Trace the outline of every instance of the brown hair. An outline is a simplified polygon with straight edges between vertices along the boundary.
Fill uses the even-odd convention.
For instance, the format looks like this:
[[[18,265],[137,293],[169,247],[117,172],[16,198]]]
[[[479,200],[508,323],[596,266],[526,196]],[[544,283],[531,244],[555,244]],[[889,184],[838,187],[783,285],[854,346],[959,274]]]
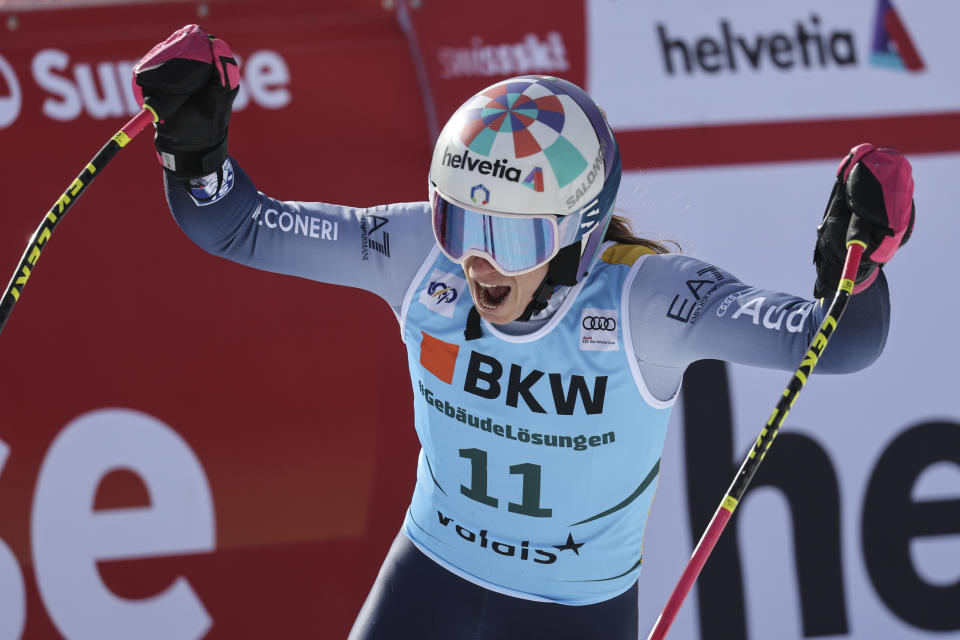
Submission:
[[[669,253],[670,249],[661,242],[639,237],[634,232],[630,220],[623,216],[614,214],[611,218],[609,225],[604,236],[605,241],[613,240],[620,244],[639,245],[646,247],[659,254]],[[680,248],[677,242],[670,242],[676,245],[678,252]]]

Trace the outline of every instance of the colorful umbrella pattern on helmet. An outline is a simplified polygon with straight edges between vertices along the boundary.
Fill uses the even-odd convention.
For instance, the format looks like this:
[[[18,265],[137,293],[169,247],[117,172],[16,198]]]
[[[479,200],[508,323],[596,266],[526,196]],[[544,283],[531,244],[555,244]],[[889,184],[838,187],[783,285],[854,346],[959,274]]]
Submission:
[[[573,181],[588,165],[587,159],[562,133],[569,119],[558,96],[548,84],[535,81],[499,83],[480,94],[482,102],[464,111],[466,121],[459,136],[467,149],[488,157],[498,136],[509,135],[512,139],[515,158],[528,158],[542,152],[557,179],[558,185],[563,187]],[[544,189],[542,172],[537,166],[524,183],[538,191]],[[534,127],[535,122],[545,126]]]

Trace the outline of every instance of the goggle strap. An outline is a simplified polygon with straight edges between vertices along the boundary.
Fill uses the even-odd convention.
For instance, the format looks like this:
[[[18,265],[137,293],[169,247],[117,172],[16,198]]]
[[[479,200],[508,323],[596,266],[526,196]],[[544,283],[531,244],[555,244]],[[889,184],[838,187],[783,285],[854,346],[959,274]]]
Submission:
[[[580,264],[581,256],[582,240],[578,240],[571,244],[561,248],[549,264],[548,277],[553,281],[555,285],[568,286],[573,286],[577,284],[578,280],[578,268]]]

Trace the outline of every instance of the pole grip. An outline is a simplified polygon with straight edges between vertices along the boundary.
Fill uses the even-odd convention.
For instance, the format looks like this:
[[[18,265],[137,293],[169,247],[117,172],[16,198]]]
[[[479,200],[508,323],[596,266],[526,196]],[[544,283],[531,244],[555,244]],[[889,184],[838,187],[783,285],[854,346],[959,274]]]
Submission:
[[[866,246],[865,243],[859,240],[850,240],[847,244],[847,252],[842,273],[840,287],[837,288],[842,289],[847,281],[854,283]],[[853,287],[851,283],[850,291]]]

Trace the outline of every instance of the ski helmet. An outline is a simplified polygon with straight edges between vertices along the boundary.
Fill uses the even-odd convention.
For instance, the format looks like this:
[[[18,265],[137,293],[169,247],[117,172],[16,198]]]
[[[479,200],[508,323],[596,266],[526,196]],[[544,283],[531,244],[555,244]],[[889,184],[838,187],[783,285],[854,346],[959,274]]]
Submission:
[[[593,265],[612,213],[622,171],[618,146],[600,107],[580,88],[558,77],[527,75],[498,82],[468,99],[447,122],[436,143],[430,170],[430,184],[434,234],[445,255],[459,264],[472,254],[490,258],[499,270],[508,275],[521,274],[550,261],[549,278],[556,284],[570,286],[580,281]]]

